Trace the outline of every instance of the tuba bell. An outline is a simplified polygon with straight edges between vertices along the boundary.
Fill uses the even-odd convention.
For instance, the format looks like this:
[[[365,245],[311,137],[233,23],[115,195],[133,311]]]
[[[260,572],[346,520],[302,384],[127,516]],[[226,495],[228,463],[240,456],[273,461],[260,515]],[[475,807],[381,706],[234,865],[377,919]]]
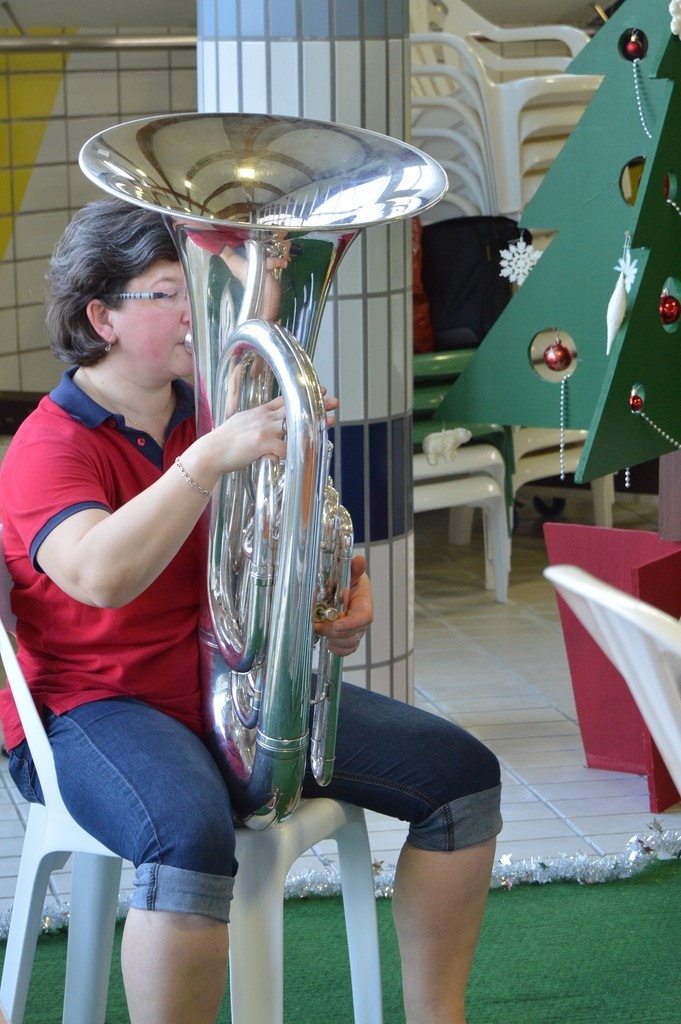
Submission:
[[[177,244],[191,302],[197,432],[200,436],[236,412],[281,394],[285,404],[287,459],[264,458],[238,472],[225,475],[215,489],[209,509],[206,600],[199,627],[203,703],[209,743],[229,787],[235,815],[253,829],[287,817],[299,800],[308,751],[314,776],[324,786],[332,777],[342,661],[320,640],[313,673],[314,621],[343,615],[353,544],[352,521],[329,477],[332,448],[327,436],[323,394],[312,361],[324,304],[338,266],[353,239],[365,227],[416,216],[439,200],[448,186],[440,165],[409,145],[366,130],[291,117],[220,113],[178,115],[127,122],[94,135],[80,151],[80,165],[86,176],[109,194],[163,214]]]

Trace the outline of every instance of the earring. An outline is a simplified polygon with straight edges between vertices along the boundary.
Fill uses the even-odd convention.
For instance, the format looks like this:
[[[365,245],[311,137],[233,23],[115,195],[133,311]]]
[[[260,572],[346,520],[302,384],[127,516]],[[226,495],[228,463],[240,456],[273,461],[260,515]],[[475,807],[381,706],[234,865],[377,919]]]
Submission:
[[[111,343],[107,343],[105,346],[105,352],[108,353],[111,349]]]

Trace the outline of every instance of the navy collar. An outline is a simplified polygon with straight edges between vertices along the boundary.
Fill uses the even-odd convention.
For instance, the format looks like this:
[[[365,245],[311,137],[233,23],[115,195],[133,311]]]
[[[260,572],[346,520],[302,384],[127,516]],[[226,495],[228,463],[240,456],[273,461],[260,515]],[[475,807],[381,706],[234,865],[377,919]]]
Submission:
[[[71,417],[92,430],[105,422],[115,421],[118,430],[129,438],[138,449],[137,441],[140,431],[126,424],[123,415],[111,412],[100,405],[82,391],[73,379],[79,367],[75,366],[64,371],[60,382],[50,393],[49,398]],[[167,436],[184,420],[194,416],[194,390],[184,379],[176,379],[172,384],[177,401],[168,427]],[[146,446],[145,454],[151,454],[149,450],[151,446]],[[152,448],[160,452],[158,445],[154,444]],[[153,462],[158,462],[158,458],[152,458]]]

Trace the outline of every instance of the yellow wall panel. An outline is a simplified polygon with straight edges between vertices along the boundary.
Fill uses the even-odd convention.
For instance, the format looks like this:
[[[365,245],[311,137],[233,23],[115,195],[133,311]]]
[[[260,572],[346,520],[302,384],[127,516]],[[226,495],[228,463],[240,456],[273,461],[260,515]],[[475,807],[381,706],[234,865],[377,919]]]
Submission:
[[[0,127],[0,165],[9,163],[10,152],[15,171],[13,195],[8,174],[0,176],[0,214],[16,214],[20,209],[30,177],[30,171],[37,158],[48,121],[63,80],[64,56],[58,53],[17,53],[3,57],[0,69],[5,76],[6,87],[0,89],[0,116],[6,123]],[[12,230],[12,220],[0,222],[0,260],[4,257]],[[34,30],[39,34],[56,32],[56,29],[45,28]],[[16,35],[14,30],[0,32],[3,36]],[[18,173],[16,168],[26,168]]]
[[[7,124],[0,123],[0,167],[10,167],[10,162],[9,130]]]
[[[25,166],[33,164],[37,157],[45,130],[46,119],[12,122],[9,128],[13,166]]]
[[[63,68],[64,57],[60,52],[46,53],[17,52],[9,55],[8,64],[10,73],[28,73],[61,72]]]
[[[11,172],[8,170],[0,170],[0,216],[7,216],[12,214],[11,185]]]
[[[40,75],[10,75],[10,109],[12,119],[25,118],[47,118],[51,112],[54,101],[62,81],[62,74],[41,73]]]

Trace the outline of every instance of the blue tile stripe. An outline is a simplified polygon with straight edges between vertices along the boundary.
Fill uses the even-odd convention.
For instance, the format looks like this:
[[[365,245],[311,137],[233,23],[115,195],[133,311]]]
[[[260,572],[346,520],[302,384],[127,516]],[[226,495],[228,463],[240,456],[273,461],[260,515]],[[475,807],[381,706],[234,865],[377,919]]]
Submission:
[[[286,37],[297,38],[299,34],[299,24],[296,0],[275,0],[277,1],[268,5],[269,33],[274,37]]]
[[[222,38],[263,39],[267,38],[320,39],[375,39],[402,38],[408,35],[408,5],[402,0],[271,0],[199,0],[197,14],[198,34],[201,39]]]
[[[413,529],[413,504],[411,478],[412,420],[411,415],[376,422],[343,425],[333,429],[332,438],[339,454],[339,466],[332,465],[332,474],[341,496],[341,500],[352,516],[356,544],[369,544],[403,537]]]

